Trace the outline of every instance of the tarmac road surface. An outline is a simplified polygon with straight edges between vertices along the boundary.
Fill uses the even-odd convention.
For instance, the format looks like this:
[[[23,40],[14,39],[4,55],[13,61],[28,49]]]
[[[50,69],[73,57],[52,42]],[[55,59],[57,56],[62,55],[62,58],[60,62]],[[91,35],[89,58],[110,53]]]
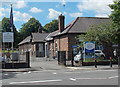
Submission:
[[[2,84],[5,85],[118,85],[118,69],[104,70],[76,70],[66,69],[68,70],[62,69],[64,70],[50,70],[36,71],[20,72],[4,72],[2,78],[3,76],[2,80]]]

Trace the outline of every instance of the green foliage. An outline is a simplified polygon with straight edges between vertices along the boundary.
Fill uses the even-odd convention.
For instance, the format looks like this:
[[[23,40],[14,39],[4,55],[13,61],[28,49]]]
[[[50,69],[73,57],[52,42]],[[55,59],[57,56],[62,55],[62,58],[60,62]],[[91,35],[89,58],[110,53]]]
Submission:
[[[20,35],[22,35],[22,40],[26,37],[30,35],[31,35],[31,33],[39,32],[38,31],[38,29],[44,30],[43,29],[39,21],[34,18],[30,18],[30,20],[28,20],[28,22],[22,25],[22,28],[20,30]]]
[[[120,26],[120,1],[116,1],[118,0],[114,1],[114,4],[110,5],[109,5],[112,10],[113,10],[111,16],[110,14],[110,18],[112,18],[113,22],[118,25]]]
[[[110,16],[110,17],[112,20],[114,24],[114,26],[116,29],[116,33],[115,34],[116,38],[115,38],[118,43],[120,43],[120,1],[118,0],[114,1],[114,4],[108,6],[113,10],[112,12]]]
[[[102,45],[104,49],[105,52],[109,52],[109,54],[106,54],[106,57],[109,58],[110,56],[113,57],[113,53],[112,44],[117,42],[115,42],[116,35],[115,37],[116,29],[112,24],[111,22],[107,23],[106,23],[98,25],[95,26],[95,25],[91,27],[90,28],[86,33],[87,34],[78,36],[78,39],[82,38],[81,37],[85,39],[82,41],[95,41],[97,47],[97,45]],[[84,44],[82,43],[81,43],[82,45]]]
[[[51,20],[53,21],[49,23],[44,26],[45,29],[49,31],[47,32],[52,32],[58,30],[58,20]]]
[[[10,19],[5,17],[2,19],[2,31],[5,32],[11,32],[10,25]]]
[[[82,35],[78,36],[78,39],[81,39],[82,37],[83,41],[94,41],[98,44],[107,43],[113,43],[115,40],[115,36],[114,35],[116,30],[112,25],[112,23],[105,23],[103,24],[94,26],[90,27],[90,28],[85,35]]]

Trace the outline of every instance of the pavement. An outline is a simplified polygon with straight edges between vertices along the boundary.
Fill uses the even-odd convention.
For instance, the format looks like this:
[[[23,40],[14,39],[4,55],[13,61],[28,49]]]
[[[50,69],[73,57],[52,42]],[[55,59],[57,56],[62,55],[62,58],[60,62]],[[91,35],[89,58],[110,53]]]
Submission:
[[[59,70],[64,69],[79,70],[97,70],[101,69],[99,70],[108,69],[118,69],[118,65],[113,65],[111,68],[110,65],[103,65],[105,66],[101,65],[98,65],[96,69],[95,66],[75,66],[71,67],[73,66],[68,66],[66,67],[62,65],[58,65],[57,59],[54,59],[46,60],[46,58],[37,58],[36,60],[32,60],[30,64],[31,67],[30,68],[26,68],[12,69],[0,69],[0,71],[5,72],[22,72],[35,71],[50,70]]]

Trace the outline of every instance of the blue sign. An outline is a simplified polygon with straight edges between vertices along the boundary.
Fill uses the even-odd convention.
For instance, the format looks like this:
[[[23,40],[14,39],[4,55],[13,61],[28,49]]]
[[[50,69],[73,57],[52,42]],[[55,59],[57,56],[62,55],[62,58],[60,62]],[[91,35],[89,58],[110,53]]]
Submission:
[[[76,48],[80,46],[77,45],[72,45],[72,48]]]
[[[85,53],[93,53],[95,49],[95,42],[93,41],[88,41],[84,42],[84,49]]]

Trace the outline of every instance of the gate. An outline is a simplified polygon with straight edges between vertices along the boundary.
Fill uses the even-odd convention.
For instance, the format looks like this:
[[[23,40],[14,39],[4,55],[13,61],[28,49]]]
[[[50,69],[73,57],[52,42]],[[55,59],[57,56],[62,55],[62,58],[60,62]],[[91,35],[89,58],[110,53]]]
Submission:
[[[66,65],[66,51],[58,51],[58,64],[63,65],[67,66]]]

